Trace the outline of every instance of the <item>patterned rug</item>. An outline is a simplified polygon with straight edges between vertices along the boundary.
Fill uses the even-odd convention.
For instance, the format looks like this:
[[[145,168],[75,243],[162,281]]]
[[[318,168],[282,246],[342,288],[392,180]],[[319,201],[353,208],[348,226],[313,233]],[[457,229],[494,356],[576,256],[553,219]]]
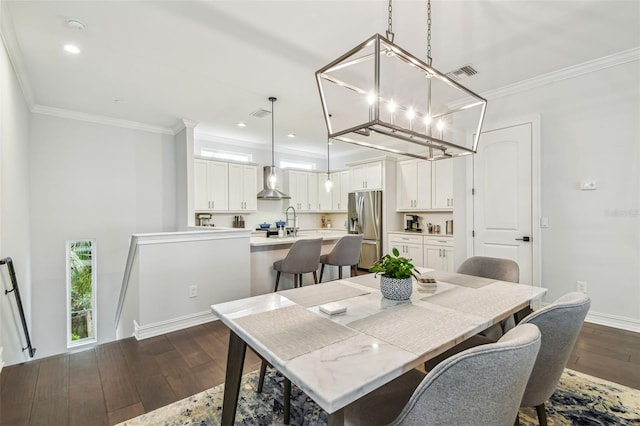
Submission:
[[[640,425],[640,391],[567,369],[561,379],[558,389],[547,404],[548,426],[567,425],[610,425],[623,426]],[[119,424],[118,426],[159,425],[167,426],[184,425],[219,425],[223,398],[224,384],[213,388]],[[283,411],[282,398],[283,380],[282,376],[268,368],[262,395],[256,393],[258,373],[253,372],[243,376],[242,384],[236,418],[236,425],[264,425],[283,424]],[[291,425],[327,425],[327,414],[294,385],[292,385],[291,416]],[[520,425],[538,426],[535,409],[520,409]]]

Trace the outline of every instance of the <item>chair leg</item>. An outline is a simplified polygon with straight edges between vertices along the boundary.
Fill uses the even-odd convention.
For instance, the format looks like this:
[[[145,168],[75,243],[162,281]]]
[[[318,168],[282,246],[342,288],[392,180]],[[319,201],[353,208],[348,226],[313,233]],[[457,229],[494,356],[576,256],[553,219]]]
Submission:
[[[514,426],[520,426],[519,417],[519,411],[516,415],[516,418],[514,422]]]
[[[294,286],[293,288],[297,288],[298,286],[298,274],[293,274]]]
[[[325,266],[324,262],[322,265],[321,263],[320,276],[319,282],[322,282],[324,268]]]
[[[278,290],[279,281],[281,273],[280,271],[277,271],[277,274],[276,279],[274,292],[277,292]]]
[[[318,284],[319,280],[318,282],[318,279],[316,271],[313,271],[314,283],[317,284]]]
[[[289,425],[290,419],[290,410],[291,388],[291,381],[285,377],[284,384],[283,402],[284,404],[284,423]]]
[[[343,278],[342,273],[343,273],[342,268],[342,266],[338,266],[338,278],[341,279]]]
[[[536,407],[537,414],[540,426],[547,426],[547,421],[545,405],[544,402]]]
[[[260,369],[259,380],[257,389],[257,393],[261,393],[263,388],[264,381],[266,370],[267,363],[263,358],[262,360]]]
[[[352,272],[351,273],[352,276],[358,276],[358,270],[357,265],[352,265],[351,268]]]

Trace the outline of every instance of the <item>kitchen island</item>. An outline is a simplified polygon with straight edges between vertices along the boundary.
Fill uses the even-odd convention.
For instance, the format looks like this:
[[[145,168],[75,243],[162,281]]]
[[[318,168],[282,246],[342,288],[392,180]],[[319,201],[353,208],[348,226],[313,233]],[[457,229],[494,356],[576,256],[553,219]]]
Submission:
[[[272,268],[274,262],[284,258],[295,241],[303,239],[323,238],[321,254],[325,254],[330,252],[340,238],[346,234],[345,230],[322,229],[314,229],[312,230],[299,230],[296,237],[289,236],[284,238],[272,237],[266,237],[266,232],[255,232],[250,236],[251,254],[251,295],[254,296],[274,292],[276,272]],[[280,279],[279,289],[293,288],[293,275],[283,273]],[[323,281],[337,279],[338,275],[337,266],[326,266],[324,272]],[[313,284],[313,277],[309,274],[303,274],[303,285]]]

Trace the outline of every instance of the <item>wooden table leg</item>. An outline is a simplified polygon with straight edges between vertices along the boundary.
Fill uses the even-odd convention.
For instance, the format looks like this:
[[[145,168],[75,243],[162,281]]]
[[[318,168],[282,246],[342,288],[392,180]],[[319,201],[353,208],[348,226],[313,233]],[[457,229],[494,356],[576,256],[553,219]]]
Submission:
[[[328,417],[328,426],[343,426],[344,424],[344,409],[341,409],[333,413],[330,413]]]
[[[221,420],[222,426],[232,426],[234,423],[238,399],[244,361],[247,347],[246,342],[239,337],[232,331],[230,331],[228,354],[225,382],[223,405]]]

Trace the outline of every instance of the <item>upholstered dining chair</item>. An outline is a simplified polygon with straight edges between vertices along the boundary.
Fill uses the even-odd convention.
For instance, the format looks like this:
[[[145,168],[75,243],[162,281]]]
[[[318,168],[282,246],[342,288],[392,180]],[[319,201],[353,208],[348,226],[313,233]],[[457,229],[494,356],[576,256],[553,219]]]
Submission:
[[[532,323],[512,328],[497,342],[473,348],[457,354],[438,365],[415,387],[415,374],[404,375],[364,397],[345,408],[345,424],[370,426],[382,424],[401,425],[440,425],[475,426],[479,425],[510,426],[519,408],[520,401],[534,364],[540,345],[540,331]],[[401,397],[408,395],[407,388],[414,389],[408,400]]]
[[[346,235],[340,238],[329,254],[321,255],[320,260],[321,267],[320,272],[320,277],[319,281],[322,282],[325,265],[329,265],[338,266],[338,278],[342,280],[342,266],[350,266],[352,270],[352,274],[355,275],[357,270],[357,264],[359,263],[361,247],[363,238],[363,234],[354,234],[352,235]]]
[[[536,407],[537,414],[540,426],[547,426],[545,403],[555,391],[581,329],[585,318],[590,307],[590,297],[582,292],[572,292],[561,297],[551,304],[525,317],[520,324],[534,324],[539,328],[542,336],[541,347],[520,404],[523,407]],[[515,424],[520,424],[517,416]]]
[[[515,261],[508,259],[480,256],[476,256],[466,259],[459,267],[457,272],[463,274],[515,283],[519,283],[519,266]],[[479,333],[493,340],[497,340],[507,331],[515,326],[515,317],[512,316],[498,323]]]
[[[294,275],[294,288],[302,285],[302,274],[307,273],[313,273],[314,281],[317,285],[318,281],[317,276],[317,270],[320,262],[320,258],[322,242],[322,238],[314,239],[303,239],[295,241],[285,258],[277,261],[273,263],[273,268],[277,273],[274,291],[278,291],[279,280],[282,272]]]

